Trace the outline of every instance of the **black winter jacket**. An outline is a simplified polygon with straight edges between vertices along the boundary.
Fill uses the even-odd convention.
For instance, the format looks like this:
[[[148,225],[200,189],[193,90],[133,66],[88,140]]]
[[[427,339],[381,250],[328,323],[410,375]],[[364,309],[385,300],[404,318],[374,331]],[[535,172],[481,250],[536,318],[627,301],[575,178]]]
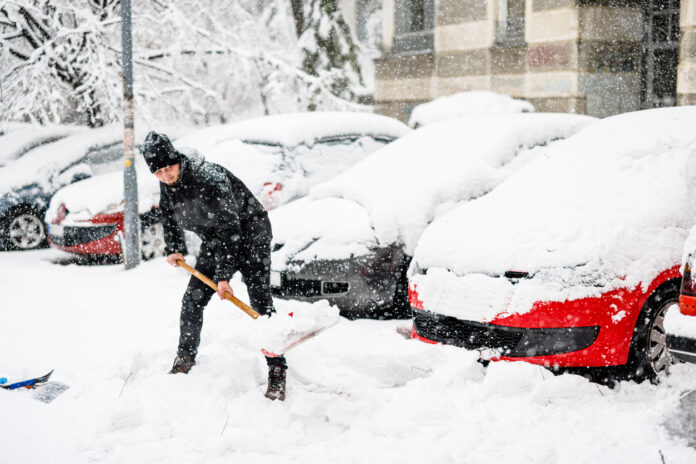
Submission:
[[[267,212],[242,181],[222,166],[205,161],[199,154],[193,153],[182,155],[180,180],[174,185],[160,184],[160,204],[167,254],[185,252],[183,229],[196,233],[203,241],[202,249],[206,248],[214,255],[216,262],[215,281],[229,280],[238,268],[238,264],[249,252],[253,252],[255,243],[269,243],[272,236],[271,227]]]

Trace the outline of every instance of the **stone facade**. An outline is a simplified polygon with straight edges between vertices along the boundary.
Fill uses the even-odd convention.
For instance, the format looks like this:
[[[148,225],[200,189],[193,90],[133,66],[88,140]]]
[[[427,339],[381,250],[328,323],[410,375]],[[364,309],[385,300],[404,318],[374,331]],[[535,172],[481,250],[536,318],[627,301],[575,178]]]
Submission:
[[[383,0],[383,55],[377,62],[375,101],[377,112],[406,119],[415,105],[437,97],[467,90],[489,90],[528,100],[540,111],[576,112],[600,117],[643,108],[696,102],[696,0],[511,0]],[[432,18],[432,25],[417,19],[416,28],[402,23],[410,17],[401,10],[410,8],[414,14]]]

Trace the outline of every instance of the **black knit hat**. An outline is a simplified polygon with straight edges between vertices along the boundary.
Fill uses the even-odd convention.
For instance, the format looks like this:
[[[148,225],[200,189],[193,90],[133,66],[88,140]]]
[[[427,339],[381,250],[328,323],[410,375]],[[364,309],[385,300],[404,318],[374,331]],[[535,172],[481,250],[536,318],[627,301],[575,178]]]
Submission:
[[[142,152],[145,160],[151,172],[153,173],[162,168],[176,164],[181,161],[181,154],[175,149],[167,135],[157,133],[151,130],[147,135],[144,142]]]

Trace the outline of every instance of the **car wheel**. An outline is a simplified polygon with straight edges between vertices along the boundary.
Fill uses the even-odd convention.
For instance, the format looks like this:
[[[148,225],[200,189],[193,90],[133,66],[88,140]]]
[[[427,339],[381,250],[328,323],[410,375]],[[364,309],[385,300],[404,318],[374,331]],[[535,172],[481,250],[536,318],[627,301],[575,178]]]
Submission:
[[[163,256],[165,255],[165,246],[163,226],[159,221],[155,223],[147,224],[143,225],[141,233],[141,251],[143,260],[147,260]]]
[[[10,212],[3,220],[2,229],[4,232],[4,240],[6,247],[11,250],[28,250],[38,248],[46,244],[46,232],[44,223],[42,219],[43,215],[32,207],[20,207]]]
[[[629,357],[629,361],[626,366],[626,378],[638,381],[647,380],[656,381],[659,374],[666,371],[673,361],[667,342],[667,336],[664,326],[665,316],[670,307],[678,304],[679,292],[679,279],[669,281],[661,286],[651,294],[642,309],[634,329]]]

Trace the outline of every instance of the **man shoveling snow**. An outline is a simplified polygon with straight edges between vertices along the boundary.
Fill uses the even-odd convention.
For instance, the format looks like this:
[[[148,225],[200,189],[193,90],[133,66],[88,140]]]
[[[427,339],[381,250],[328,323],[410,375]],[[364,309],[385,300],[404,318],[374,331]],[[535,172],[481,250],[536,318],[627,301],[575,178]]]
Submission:
[[[271,225],[265,210],[243,182],[222,166],[207,162],[196,153],[184,154],[176,150],[166,135],[150,131],[143,144],[143,155],[150,170],[160,181],[160,206],[166,246],[167,262],[178,268],[178,261],[184,261],[185,244],[183,230],[193,231],[203,240],[195,268],[203,274],[213,276],[219,297],[224,299],[225,293],[233,294],[229,282],[235,272],[240,271],[246,282],[252,308],[261,315],[270,315],[275,312],[270,289],[270,245],[272,236]],[[203,310],[215,291],[192,275],[183,298],[180,320],[180,337],[177,355],[170,373],[188,373],[195,363],[203,321]],[[284,400],[287,364],[283,355],[274,357],[266,356],[269,369],[268,384],[265,396],[273,400]]]

